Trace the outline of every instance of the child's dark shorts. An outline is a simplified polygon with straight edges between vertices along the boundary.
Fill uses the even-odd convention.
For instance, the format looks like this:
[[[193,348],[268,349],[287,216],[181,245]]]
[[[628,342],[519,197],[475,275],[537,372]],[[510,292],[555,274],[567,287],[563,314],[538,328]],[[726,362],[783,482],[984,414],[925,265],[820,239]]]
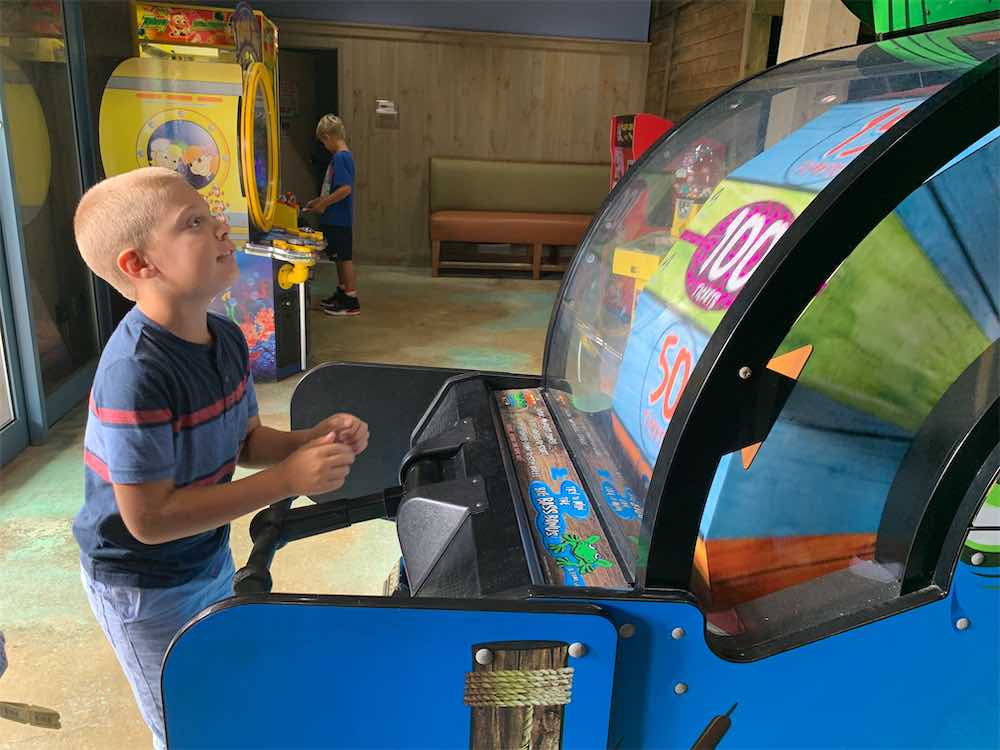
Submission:
[[[327,245],[325,252],[329,260],[344,261],[353,261],[353,228],[350,226],[320,225]]]

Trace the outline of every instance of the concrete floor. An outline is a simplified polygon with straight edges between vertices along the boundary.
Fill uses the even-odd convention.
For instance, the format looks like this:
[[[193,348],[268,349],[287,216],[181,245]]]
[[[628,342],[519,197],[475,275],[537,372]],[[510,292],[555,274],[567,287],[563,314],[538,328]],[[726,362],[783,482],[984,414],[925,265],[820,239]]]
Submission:
[[[149,747],[149,737],[115,658],[90,611],[79,582],[78,551],[69,526],[82,498],[82,444],[86,413],[83,404],[54,427],[47,445],[30,449],[1,471],[0,486],[0,630],[5,631],[10,666],[0,683],[0,700],[34,703],[61,712],[62,730],[44,730],[0,720],[0,748],[61,748],[111,750]],[[359,277],[363,315],[340,320],[311,312],[312,362],[335,360],[408,364],[532,373],[540,370],[544,336],[559,281],[473,278],[431,278],[428,271],[362,267]],[[289,545],[278,554],[272,569],[276,591],[379,595],[387,571],[400,552],[390,522],[373,522]],[[257,385],[262,422],[278,428],[288,429],[288,406],[297,376],[275,384]],[[245,562],[249,549],[248,516],[233,522],[232,547],[237,566]],[[331,292],[333,269],[325,266],[314,286],[314,300]]]

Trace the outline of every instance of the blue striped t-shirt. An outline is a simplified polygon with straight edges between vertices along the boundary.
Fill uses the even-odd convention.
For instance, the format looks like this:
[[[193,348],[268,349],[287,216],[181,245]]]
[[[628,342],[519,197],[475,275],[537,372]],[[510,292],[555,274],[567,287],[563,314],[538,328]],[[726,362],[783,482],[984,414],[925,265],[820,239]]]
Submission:
[[[136,305],[121,321],[102,353],[92,390],[85,439],[85,501],[73,524],[73,533],[80,547],[82,563],[93,578],[108,584],[157,588],[183,584],[211,567],[228,553],[229,525],[164,544],[143,545],[128,532],[119,512],[111,483],[133,484],[172,479],[178,488],[230,482],[247,430],[248,420],[258,412],[246,343],[241,330],[227,319],[209,312],[208,325],[215,341],[204,346],[179,338],[144,315]]]

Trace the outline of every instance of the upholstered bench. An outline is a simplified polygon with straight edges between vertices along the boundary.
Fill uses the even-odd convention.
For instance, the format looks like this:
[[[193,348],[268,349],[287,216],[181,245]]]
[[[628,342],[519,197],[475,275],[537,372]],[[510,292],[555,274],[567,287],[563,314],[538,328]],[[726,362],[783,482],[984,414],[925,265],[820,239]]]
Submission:
[[[436,277],[442,268],[530,270],[533,278],[538,279],[542,271],[563,270],[561,263],[542,264],[544,246],[577,246],[607,192],[609,165],[495,161],[432,157],[430,168],[430,237],[432,245],[432,272]],[[521,262],[496,262],[484,260],[441,260],[441,242],[494,243],[530,246],[530,257]]]

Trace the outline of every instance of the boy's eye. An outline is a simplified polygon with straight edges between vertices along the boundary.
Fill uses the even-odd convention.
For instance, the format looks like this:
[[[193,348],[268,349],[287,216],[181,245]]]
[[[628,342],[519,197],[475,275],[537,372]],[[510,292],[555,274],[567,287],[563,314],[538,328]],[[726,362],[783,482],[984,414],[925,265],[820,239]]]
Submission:
[[[190,225],[194,228],[198,228],[203,222],[205,220],[201,217],[195,217],[191,219]]]

